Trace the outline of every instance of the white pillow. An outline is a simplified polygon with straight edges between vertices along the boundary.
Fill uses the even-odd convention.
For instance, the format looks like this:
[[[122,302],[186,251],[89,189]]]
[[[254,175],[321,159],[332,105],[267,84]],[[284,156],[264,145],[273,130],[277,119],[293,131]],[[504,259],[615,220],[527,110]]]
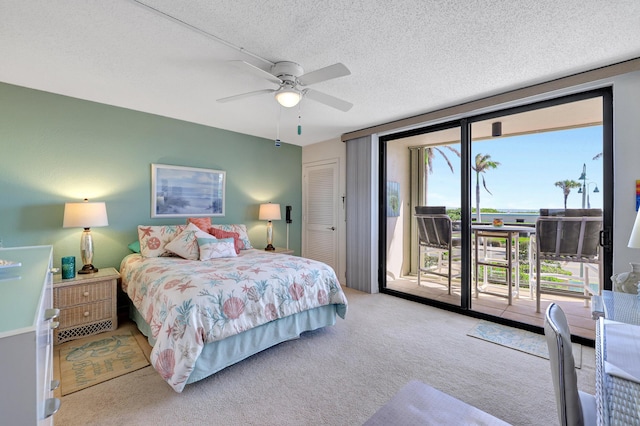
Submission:
[[[218,258],[233,257],[237,256],[235,249],[234,239],[232,238],[217,239],[210,235],[203,237],[198,236],[197,241],[200,251],[200,259],[201,261]]]
[[[200,256],[200,251],[197,238],[205,238],[210,235],[204,232],[196,225],[192,223],[189,223],[184,230],[165,246],[165,249],[183,258],[191,260],[198,260]]]

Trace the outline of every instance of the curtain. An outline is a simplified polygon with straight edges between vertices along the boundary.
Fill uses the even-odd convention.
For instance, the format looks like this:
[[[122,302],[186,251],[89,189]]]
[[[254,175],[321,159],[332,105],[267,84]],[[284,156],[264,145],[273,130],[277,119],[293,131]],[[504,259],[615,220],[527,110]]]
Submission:
[[[374,135],[355,139],[347,140],[346,161],[346,279],[348,287],[369,293],[378,293],[378,197],[378,138]]]

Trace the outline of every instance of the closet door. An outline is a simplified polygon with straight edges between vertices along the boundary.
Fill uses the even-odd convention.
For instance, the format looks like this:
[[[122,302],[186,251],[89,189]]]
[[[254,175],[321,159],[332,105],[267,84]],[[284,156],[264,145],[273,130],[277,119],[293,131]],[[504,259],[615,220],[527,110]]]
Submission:
[[[337,273],[339,248],[338,244],[339,208],[339,165],[337,160],[306,164],[303,169],[303,241],[302,256],[324,262],[333,268]]]

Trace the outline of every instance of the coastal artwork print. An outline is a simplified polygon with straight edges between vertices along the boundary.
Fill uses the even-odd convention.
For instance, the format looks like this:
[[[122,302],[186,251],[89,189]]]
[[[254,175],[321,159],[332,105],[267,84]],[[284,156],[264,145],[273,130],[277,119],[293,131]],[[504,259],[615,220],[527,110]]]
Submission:
[[[398,217],[400,214],[399,210],[400,206],[399,189],[399,182],[387,181],[387,217]]]
[[[152,164],[151,218],[166,217],[176,217],[225,216],[225,188],[226,172],[218,170],[156,164]]]
[[[638,211],[640,207],[640,180],[636,180],[636,208],[635,206],[636,211]]]

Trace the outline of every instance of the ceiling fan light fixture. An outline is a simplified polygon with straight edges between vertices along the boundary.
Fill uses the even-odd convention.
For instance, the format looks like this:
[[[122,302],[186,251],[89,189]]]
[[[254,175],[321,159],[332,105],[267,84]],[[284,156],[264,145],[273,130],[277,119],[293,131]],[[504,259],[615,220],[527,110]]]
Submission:
[[[275,97],[279,104],[283,106],[288,108],[296,106],[300,101],[303,95],[298,91],[291,88],[286,88],[288,89],[283,89],[276,92]]]

